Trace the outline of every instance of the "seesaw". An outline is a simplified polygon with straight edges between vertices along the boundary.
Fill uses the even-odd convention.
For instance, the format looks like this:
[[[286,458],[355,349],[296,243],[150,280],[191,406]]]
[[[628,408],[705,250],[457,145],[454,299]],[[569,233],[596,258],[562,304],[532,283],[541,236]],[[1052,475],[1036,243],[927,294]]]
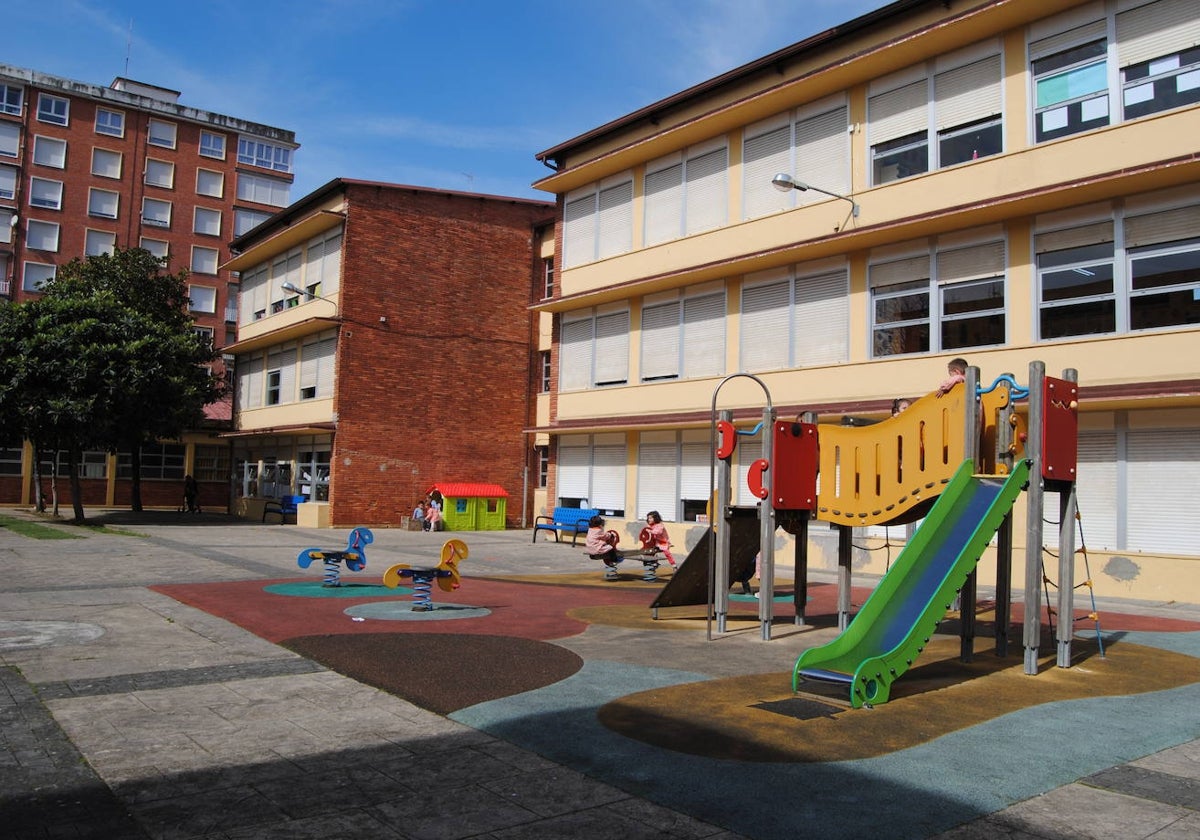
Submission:
[[[298,557],[298,565],[306,570],[314,560],[323,560],[325,573],[323,587],[341,587],[340,574],[340,563],[344,562],[348,570],[359,571],[365,568],[366,563],[365,546],[373,542],[373,534],[368,528],[354,528],[348,536],[347,546],[344,551],[315,548],[308,548],[301,551]]]
[[[403,579],[411,579],[413,591],[413,611],[424,612],[433,610],[432,593],[432,584],[435,580],[439,588],[446,592],[450,592],[459,588],[461,584],[461,577],[456,564],[468,557],[468,547],[461,539],[450,539],[445,542],[441,548],[439,564],[435,567],[414,567],[408,564],[395,564],[385,571],[382,581],[384,585],[390,588],[397,588]]]

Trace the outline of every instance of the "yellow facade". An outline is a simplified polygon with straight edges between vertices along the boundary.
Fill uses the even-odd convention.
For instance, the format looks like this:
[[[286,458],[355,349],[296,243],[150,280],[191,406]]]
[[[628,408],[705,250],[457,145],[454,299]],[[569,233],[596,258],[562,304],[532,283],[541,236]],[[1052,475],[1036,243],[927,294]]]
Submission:
[[[920,396],[936,387],[950,358],[965,355],[985,385],[1006,371],[1025,381],[1030,361],[1044,361],[1048,375],[1078,369],[1081,392],[1080,510],[1093,576],[1102,595],[1149,599],[1200,599],[1200,532],[1191,523],[1200,498],[1189,479],[1200,457],[1200,183],[1200,53],[1200,10],[1181,0],[1093,2],[998,0],[948,8],[942,3],[897,4],[745,66],[541,153],[557,170],[537,185],[560,198],[554,295],[541,302],[540,345],[553,354],[554,386],[538,398],[537,441],[551,451],[550,484],[537,500],[546,507],[583,498],[632,533],[647,510],[660,507],[677,544],[695,542],[700,447],[707,438],[714,390],[726,375],[748,371],[763,381],[781,418],[811,410],[827,420],[849,414],[880,418],[895,396]],[[722,404],[748,429],[763,409],[762,390],[739,382],[721,390]],[[814,186],[772,198],[768,183],[777,169]],[[810,549],[816,569],[837,566],[828,541],[820,536]],[[857,552],[856,567],[882,573],[887,551]],[[876,528],[855,543],[877,545],[884,532]],[[791,557],[789,538],[780,533],[781,560]],[[1147,498],[1167,485],[1166,501]],[[763,151],[779,136],[781,153]],[[1017,549],[1025,535],[1018,510]]]

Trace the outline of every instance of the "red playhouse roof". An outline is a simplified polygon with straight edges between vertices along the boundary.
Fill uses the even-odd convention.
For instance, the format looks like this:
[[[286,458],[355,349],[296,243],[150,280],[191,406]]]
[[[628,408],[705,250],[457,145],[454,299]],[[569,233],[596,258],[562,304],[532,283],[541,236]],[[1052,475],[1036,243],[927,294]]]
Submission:
[[[506,497],[509,495],[504,488],[497,484],[462,482],[447,482],[435,484],[429,491],[438,490],[446,497]]]

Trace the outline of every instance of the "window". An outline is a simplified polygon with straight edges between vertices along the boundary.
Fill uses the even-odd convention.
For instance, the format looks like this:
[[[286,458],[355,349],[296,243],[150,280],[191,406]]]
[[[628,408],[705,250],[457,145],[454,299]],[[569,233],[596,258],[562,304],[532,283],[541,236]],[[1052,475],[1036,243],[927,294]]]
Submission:
[[[213,327],[192,325],[192,332],[199,338],[204,346],[210,349],[212,348],[214,339],[214,331]]]
[[[329,331],[305,339],[301,347],[300,374],[300,400],[306,400],[333,397],[333,387],[334,363],[336,348],[336,332]]]
[[[0,165],[0,199],[14,200],[17,181],[17,168],[5,165]]]
[[[1000,153],[1003,149],[1001,78],[1001,59],[998,54],[933,75],[934,118],[937,135],[937,167],[942,168]]]
[[[781,192],[770,182],[777,173],[788,173],[833,192],[846,193],[850,188],[849,162],[850,146],[846,108],[842,96],[832,100],[828,99],[747,127],[744,133],[743,150],[743,217],[747,219],[828,199],[820,193],[795,191]]]
[[[19,156],[21,127],[17,122],[0,121],[0,156],[9,157],[15,157]]]
[[[238,173],[237,180],[237,199],[280,207],[285,207],[289,204],[290,184],[280,179],[244,173]]]
[[[873,170],[872,184],[880,184],[926,172],[930,169],[927,111],[927,80],[923,78],[892,90],[871,96],[868,102],[869,127]]]
[[[296,398],[295,391],[297,350],[294,343],[271,348],[268,352],[266,380],[266,405],[275,405],[294,402]]]
[[[544,488],[548,486],[549,466],[549,447],[545,446],[536,446],[537,470],[537,487]]]
[[[627,384],[628,378],[629,342],[629,312],[627,308],[616,311],[604,311],[598,314],[586,313],[581,317],[577,314],[563,320],[560,348],[560,391]]]
[[[561,436],[558,441],[557,477],[558,505],[592,507],[599,509],[606,516],[623,517],[625,513],[626,442],[623,434],[603,434],[594,436],[584,435]]]
[[[159,227],[169,227],[171,220],[171,202],[155,199],[143,198],[142,219],[143,224]]]
[[[303,279],[304,287],[310,294],[316,295],[320,294],[329,295],[336,294],[340,288],[341,250],[342,234],[341,228],[337,228],[314,238],[306,244],[304,259]]]
[[[183,480],[186,448],[183,444],[145,444],[140,447],[141,463],[140,478],[153,480],[160,479]],[[120,452],[117,457],[117,479],[128,479],[132,477],[132,460],[128,452]]]
[[[711,143],[663,158],[648,165],[645,180],[645,218],[644,243],[649,246],[713,228],[725,223],[727,198],[726,176],[728,153],[722,139],[715,144]]]
[[[65,126],[69,124],[69,100],[64,98],[44,93],[39,94],[37,119],[42,122]]]
[[[169,189],[173,188],[174,170],[174,163],[152,159],[146,159],[144,180],[147,185]]]
[[[15,213],[12,208],[0,207],[0,244],[10,244],[13,240],[13,220]],[[7,271],[8,265],[6,256],[4,265],[0,265],[0,281],[8,276]]]
[[[56,266],[42,263],[26,262],[24,266],[22,287],[25,292],[40,292],[43,285],[55,278]]]
[[[143,237],[139,241],[139,246],[160,260],[167,260],[169,252],[169,242]]]
[[[632,213],[633,183],[630,173],[624,173],[567,194],[564,211],[563,268],[569,268],[630,251],[632,247]]]
[[[224,195],[224,175],[220,172],[202,169],[197,169],[196,191],[198,195],[220,198]]]
[[[539,354],[540,368],[540,385],[539,389],[541,393],[547,393],[551,390],[552,378],[552,364],[550,351],[541,351]]]
[[[221,232],[221,211],[209,208],[197,207],[194,212],[194,232],[198,234],[219,236]]]
[[[82,451],[79,456],[77,466],[77,474],[81,478],[103,479],[107,477],[108,456],[106,452],[100,451]],[[70,478],[70,472],[69,453],[65,450],[57,450],[52,453],[47,453],[42,456],[40,467],[43,475],[53,475],[60,478]]]
[[[120,179],[122,171],[122,153],[97,148],[93,148],[91,173],[99,177]]]
[[[1090,6],[1081,11],[1069,12],[1043,22],[1036,34],[1043,35],[1029,44],[1034,105],[1034,138],[1037,143],[1108,125],[1110,116],[1109,99],[1107,22],[1103,17],[1095,19],[1096,12]],[[1089,21],[1079,15],[1093,17]]]
[[[61,169],[65,168],[67,145],[66,141],[61,139],[38,136],[34,138],[34,164]]]
[[[31,177],[30,184],[29,205],[46,209],[60,210],[62,206],[63,184],[59,181],[54,181],[36,177]]]
[[[190,285],[189,292],[190,310],[194,312],[205,313],[215,313],[216,307],[217,290],[211,287]]]
[[[543,259],[543,276],[544,280],[543,295],[543,299],[548,299],[553,297],[555,284],[554,275],[554,260],[552,257]]]
[[[21,476],[23,472],[23,444],[19,439],[10,441],[5,445],[0,445],[0,475],[13,476]]]
[[[1131,119],[1200,101],[1200,33],[1200,17],[1196,16],[1193,4],[1187,0],[1160,0],[1117,13],[1115,18],[1118,60],[1121,71],[1122,97],[1125,119]]]
[[[872,357],[877,357],[1004,344],[1006,337],[1005,247],[1002,240],[971,245],[940,244],[933,252],[871,264],[869,268],[872,308]]]
[[[119,137],[123,137],[125,130],[125,118],[124,113],[103,108],[97,108],[95,122],[95,133]]]
[[[20,116],[22,112],[23,98],[23,88],[5,84],[0,84],[0,113]]]
[[[89,188],[89,196],[88,211],[89,215],[103,218],[114,219],[118,218],[119,194],[113,191]]]
[[[87,230],[85,236],[85,256],[89,256],[114,253],[116,244],[116,234],[111,232],[92,230]]]
[[[177,126],[173,123],[165,122],[161,120],[149,119],[147,142],[151,145],[172,149],[176,148],[176,140]]]
[[[59,245],[59,237],[60,229],[59,224],[40,220],[30,219],[27,224],[26,233],[26,244],[29,249],[53,252],[57,252]]]
[[[720,282],[712,285],[686,291],[682,297],[673,293],[647,298],[642,311],[641,378],[643,382],[720,375],[725,368],[725,294]]]
[[[848,274],[844,265],[815,263],[787,269],[770,270],[748,276],[742,290],[740,368],[749,371],[758,371],[829,364],[848,359],[847,335],[849,331]]]
[[[218,269],[219,259],[219,253],[217,249],[193,246],[192,250],[191,269],[192,273],[215,275]]]
[[[230,459],[229,450],[227,446],[197,444],[194,449],[193,475],[198,482],[228,482],[230,475]]]
[[[252,210],[241,208],[234,208],[234,235],[239,236],[246,233],[263,222],[270,218],[272,214],[268,212]]]
[[[249,138],[241,137],[238,142],[238,154],[237,159],[239,163],[252,165],[287,173],[291,173],[291,149],[280,145]]]
[[[224,135],[202,130],[200,133],[199,152],[201,156],[224,160],[225,158],[226,139]]]
[[[1117,301],[1115,291],[1113,226],[1110,221],[1084,227],[1040,234],[1034,239],[1037,253],[1039,312],[1039,338],[1046,340],[1070,336],[1111,333],[1117,329]]]

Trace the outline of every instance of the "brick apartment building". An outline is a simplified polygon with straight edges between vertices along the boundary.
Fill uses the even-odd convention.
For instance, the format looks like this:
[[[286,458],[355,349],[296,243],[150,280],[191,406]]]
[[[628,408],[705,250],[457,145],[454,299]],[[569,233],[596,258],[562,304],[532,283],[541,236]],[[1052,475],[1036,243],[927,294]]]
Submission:
[[[102,87],[0,63],[0,295],[16,302],[37,294],[42,283],[73,258],[138,246],[168,260],[168,271],[190,270],[191,311],[197,327],[219,347],[236,341],[236,278],[220,266],[229,258],[227,243],[290,203],[294,132],[178,104],[181,93],[120,77]],[[229,446],[208,430],[144,450],[142,494],[147,506],[179,504],[183,474],[192,471],[205,486],[203,495],[208,505],[223,507],[228,498]],[[84,455],[84,505],[129,504],[128,458],[90,451]],[[29,503],[33,453],[18,440],[0,440],[0,503]],[[213,424],[228,426],[230,405],[212,406]],[[57,468],[48,461],[43,474]]]
[[[297,521],[310,526],[399,525],[412,511],[413,503],[436,483],[465,481],[500,485],[508,493],[508,525],[520,524],[532,453],[524,431],[530,421],[536,346],[534,320],[529,311],[531,280],[542,272],[541,233],[553,219],[551,203],[336,178],[231,243],[235,255],[222,269],[240,272],[239,342],[225,349],[235,357],[234,468],[238,513],[257,518],[269,500],[299,495]]]

